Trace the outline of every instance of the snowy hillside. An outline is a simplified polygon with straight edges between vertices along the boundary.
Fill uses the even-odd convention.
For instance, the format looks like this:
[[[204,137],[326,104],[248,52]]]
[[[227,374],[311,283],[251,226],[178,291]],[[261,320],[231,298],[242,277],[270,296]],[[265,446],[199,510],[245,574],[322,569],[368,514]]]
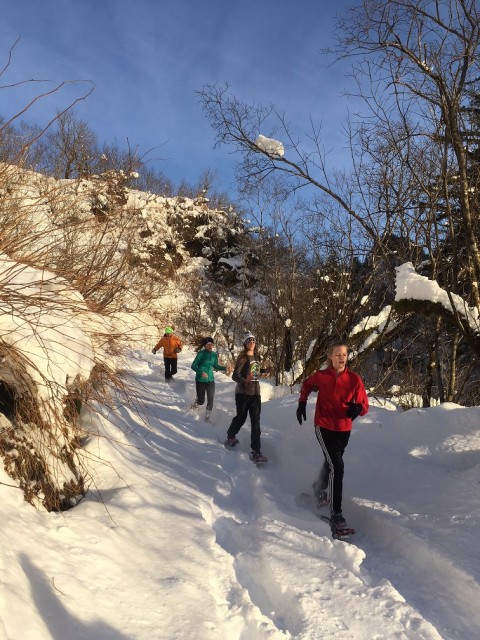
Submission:
[[[4,220],[4,233],[11,234],[13,239],[9,244],[4,237],[4,243],[20,262],[24,257],[65,277],[65,270],[70,274],[70,282],[82,292],[95,255],[100,249],[104,259],[108,256],[108,266],[100,260],[94,265],[101,274],[105,268],[110,277],[121,274],[123,262],[128,256],[130,288],[136,287],[133,294],[128,287],[123,290],[122,308],[138,307],[138,294],[146,288],[145,277],[154,275],[157,290],[159,276],[196,272],[202,273],[209,268],[230,271],[229,259],[240,251],[235,238],[244,231],[244,224],[230,205],[227,210],[211,208],[208,198],[201,195],[195,198],[181,197],[166,197],[126,187],[136,175],[113,171],[76,180],[59,180],[13,166],[0,163],[0,200],[7,223],[11,217],[15,221],[11,228]],[[94,299],[94,293],[87,287]]]
[[[249,425],[241,429],[238,450],[226,450],[221,443],[234,410],[234,382],[218,373],[213,425],[204,422],[202,413],[189,410],[194,391],[191,351],[180,353],[179,375],[170,387],[162,380],[162,358],[151,354],[150,345],[132,354],[129,365],[136,390],[130,407],[119,400],[113,410],[83,416],[92,433],[86,447],[97,478],[86,498],[72,510],[62,513],[39,512],[23,501],[23,495],[2,471],[2,484],[2,588],[0,637],[10,640],[177,640],[287,640],[430,640],[480,637],[479,591],[480,567],[477,537],[479,521],[480,409],[450,405],[404,412],[374,404],[368,415],[355,421],[353,434],[345,456],[346,469],[344,514],[358,532],[352,544],[332,540],[328,527],[311,510],[298,505],[298,495],[309,491],[322,457],[311,426],[313,401],[308,404],[308,425],[300,427],[294,418],[297,395],[262,382],[262,449],[270,461],[258,469],[248,460]]]
[[[231,285],[242,273],[233,259],[239,247],[232,239],[243,227],[235,212],[210,209],[207,198],[167,198],[126,188],[131,177],[116,171],[80,180],[58,180],[0,162],[0,196],[3,251],[0,256],[0,455],[11,479],[20,484],[27,500],[48,510],[69,509],[84,495],[86,478],[81,444],[82,426],[78,420],[78,407],[96,400],[108,404],[102,389],[113,381],[121,387],[122,353],[128,347],[158,340],[158,327],[179,317],[188,307],[196,322],[192,332],[201,331],[199,316],[210,325],[210,316],[198,300],[201,283],[214,273],[218,287],[226,273]]]

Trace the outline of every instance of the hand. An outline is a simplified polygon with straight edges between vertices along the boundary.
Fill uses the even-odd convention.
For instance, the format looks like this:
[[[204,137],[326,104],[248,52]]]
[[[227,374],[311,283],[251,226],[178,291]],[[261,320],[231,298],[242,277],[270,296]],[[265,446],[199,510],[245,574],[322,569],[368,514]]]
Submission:
[[[156,352],[157,352],[155,348],[154,349],[153,347],[152,352],[155,356]]]
[[[208,374],[206,372],[202,372],[202,376],[200,377],[204,378],[208,378]]]
[[[300,401],[297,408],[296,413],[297,420],[301,426],[302,422],[302,417],[304,422],[305,420],[306,422],[306,405],[307,403],[303,401]]]
[[[248,374],[245,379],[245,380],[247,383],[253,380],[253,372],[251,371],[250,370]]]
[[[346,412],[347,417],[351,418],[353,420],[357,418],[360,414],[362,412],[362,408],[363,408],[361,404],[352,402],[347,402],[348,408]]]

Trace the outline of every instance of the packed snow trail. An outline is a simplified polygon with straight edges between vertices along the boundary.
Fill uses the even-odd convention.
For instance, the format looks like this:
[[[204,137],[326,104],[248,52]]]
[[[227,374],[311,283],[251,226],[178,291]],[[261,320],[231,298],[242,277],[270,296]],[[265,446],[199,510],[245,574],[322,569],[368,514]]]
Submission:
[[[228,619],[235,627],[243,628],[238,637],[253,638],[274,637],[317,638],[363,637],[365,624],[372,625],[372,620],[377,619],[376,630],[370,637],[385,638],[386,629],[393,625],[392,638],[397,634],[418,638],[439,638],[438,633],[410,607],[388,582],[372,586],[370,576],[361,568],[365,553],[356,547],[331,540],[329,527],[309,513],[299,513],[293,492],[278,491],[276,487],[286,484],[299,460],[292,459],[290,472],[280,481],[278,476],[283,473],[279,461],[283,456],[282,431],[274,432],[265,417],[263,421],[263,447],[270,461],[259,470],[248,459],[250,436],[248,422],[239,434],[242,443],[233,450],[227,450],[220,442],[231,419],[234,403],[234,386],[228,379],[217,376],[217,392],[215,406],[215,427],[201,420],[202,413],[189,411],[193,386],[185,384],[179,374],[170,391],[178,396],[178,406],[184,408],[184,423],[177,435],[198,448],[196,457],[187,451],[186,458],[195,467],[186,469],[186,478],[195,473],[203,482],[207,474],[202,469],[203,447],[212,455],[212,447],[217,450],[219,469],[218,480],[209,492],[213,499],[203,516],[214,532],[217,546],[230,557],[231,573],[227,599]],[[271,403],[283,404],[280,413],[285,414],[285,402],[289,405],[296,399],[289,396]],[[291,430],[293,407],[289,407],[286,423]],[[294,427],[293,436],[308,434]],[[228,637],[235,637],[235,631],[231,629]],[[282,426],[276,418],[277,429]]]
[[[239,433],[239,446],[229,451],[222,444],[234,411],[234,383],[224,375],[216,376],[216,395],[211,424],[203,421],[203,410],[189,410],[194,394],[193,372],[188,369],[194,353],[183,351],[176,380],[170,386],[163,381],[160,358],[134,351],[127,365],[131,375],[130,403],[119,396],[97,414],[84,414],[85,424],[92,432],[86,444],[95,481],[87,498],[71,511],[59,514],[37,512],[24,502],[19,490],[2,487],[2,576],[4,598],[0,599],[0,638],[11,640],[214,640],[454,640],[480,637],[480,620],[475,608],[479,593],[480,566],[477,539],[479,520],[478,475],[480,460],[480,411],[448,405],[426,411],[403,412],[376,407],[356,422],[345,458],[346,465],[344,513],[358,532],[352,544],[332,540],[329,526],[296,502],[301,492],[309,492],[321,464],[321,453],[310,422],[300,428],[294,417],[298,395],[262,382],[262,450],[270,460],[259,468],[249,460],[249,421]],[[308,420],[312,420],[313,402],[308,405]],[[0,481],[11,480],[2,472]]]

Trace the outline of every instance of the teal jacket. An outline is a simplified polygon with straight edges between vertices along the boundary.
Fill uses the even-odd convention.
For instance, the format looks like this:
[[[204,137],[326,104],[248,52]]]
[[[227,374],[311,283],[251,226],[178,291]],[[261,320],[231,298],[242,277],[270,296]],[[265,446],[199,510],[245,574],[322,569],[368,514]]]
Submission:
[[[218,357],[216,352],[203,349],[198,352],[191,366],[191,367],[196,373],[196,381],[205,382],[214,382],[214,371],[225,371],[228,369],[218,363]],[[207,377],[202,376],[203,373],[207,373]]]

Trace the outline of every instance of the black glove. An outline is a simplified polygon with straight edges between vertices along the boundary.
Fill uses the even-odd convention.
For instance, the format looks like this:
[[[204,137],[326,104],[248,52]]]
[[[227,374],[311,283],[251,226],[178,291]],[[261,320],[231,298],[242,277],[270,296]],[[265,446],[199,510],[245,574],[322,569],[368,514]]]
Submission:
[[[155,348],[153,350],[152,348],[152,353],[155,354],[157,353],[155,352],[157,352]]]
[[[298,421],[301,426],[302,422],[302,417],[305,422],[306,420],[306,407],[307,403],[303,401],[299,401],[297,409],[296,412],[296,416]]]
[[[348,402],[347,401],[348,408],[346,412],[347,417],[351,418],[353,420],[357,418],[360,414],[362,410],[362,406],[360,403]]]

